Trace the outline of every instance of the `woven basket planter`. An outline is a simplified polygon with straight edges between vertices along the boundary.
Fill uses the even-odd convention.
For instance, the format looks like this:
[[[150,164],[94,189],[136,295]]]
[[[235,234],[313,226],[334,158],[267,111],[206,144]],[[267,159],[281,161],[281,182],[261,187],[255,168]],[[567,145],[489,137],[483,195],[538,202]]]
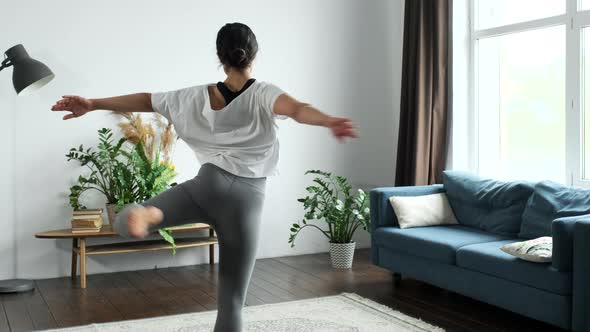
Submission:
[[[351,268],[353,261],[355,247],[356,243],[352,242],[350,243],[330,243],[330,256],[333,268]]]

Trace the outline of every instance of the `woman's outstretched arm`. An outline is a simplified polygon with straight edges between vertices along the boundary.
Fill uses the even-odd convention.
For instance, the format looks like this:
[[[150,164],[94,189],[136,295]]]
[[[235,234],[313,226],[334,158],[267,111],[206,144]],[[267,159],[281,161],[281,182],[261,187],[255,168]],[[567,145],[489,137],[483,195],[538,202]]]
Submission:
[[[289,117],[300,123],[311,125],[322,126],[330,129],[335,137],[341,141],[346,137],[358,138],[358,132],[350,119],[346,118],[333,117],[323,113],[309,104],[297,101],[296,99],[287,94],[283,94],[275,101],[273,112],[279,115],[284,115]]]
[[[53,105],[51,109],[53,111],[67,111],[72,113],[64,115],[63,119],[66,120],[79,117],[91,111],[98,110],[108,110],[118,112],[153,112],[150,93],[135,93],[137,94],[132,94],[107,98],[95,99],[88,99],[78,96],[67,95]]]

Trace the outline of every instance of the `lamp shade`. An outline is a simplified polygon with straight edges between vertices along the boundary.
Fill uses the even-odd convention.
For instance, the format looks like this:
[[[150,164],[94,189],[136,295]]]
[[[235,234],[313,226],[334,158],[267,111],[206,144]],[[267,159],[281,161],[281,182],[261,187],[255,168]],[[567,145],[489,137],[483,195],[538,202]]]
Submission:
[[[50,82],[55,76],[51,70],[44,64],[30,57],[23,45],[19,44],[9,49],[5,53],[10,62],[13,67],[13,85],[18,95],[23,95],[29,92],[40,88]]]

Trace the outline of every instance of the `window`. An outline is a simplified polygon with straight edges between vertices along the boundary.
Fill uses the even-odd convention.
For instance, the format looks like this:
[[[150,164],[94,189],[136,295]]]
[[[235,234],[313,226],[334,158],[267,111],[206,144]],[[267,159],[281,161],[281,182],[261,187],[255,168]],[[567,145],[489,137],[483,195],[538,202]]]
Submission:
[[[560,182],[565,182],[565,30],[563,26],[559,26],[481,39],[478,43],[478,68],[479,152],[479,167],[480,173],[514,179],[530,179],[535,180],[548,179]],[[531,165],[543,165],[543,167],[531,167]]]
[[[475,161],[479,174],[510,180],[521,179],[534,181],[551,180],[565,184],[590,185],[590,0],[474,0],[472,11],[471,53],[474,114],[472,125],[476,127]]]
[[[566,13],[565,0],[480,0],[476,1],[477,8],[475,9],[476,17],[476,25],[477,29],[483,29],[528,21],[553,16],[564,14]],[[590,0],[585,0],[586,2],[590,2]]]

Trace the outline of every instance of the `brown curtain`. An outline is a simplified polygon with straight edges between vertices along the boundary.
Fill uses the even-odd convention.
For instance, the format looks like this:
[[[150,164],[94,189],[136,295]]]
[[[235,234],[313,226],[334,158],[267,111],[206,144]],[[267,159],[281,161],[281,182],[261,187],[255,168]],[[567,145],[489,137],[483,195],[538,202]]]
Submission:
[[[449,62],[449,20],[450,0],[405,0],[401,101],[396,174],[396,186],[421,185],[440,183],[445,164],[447,147],[447,122],[449,90],[448,74]]]

